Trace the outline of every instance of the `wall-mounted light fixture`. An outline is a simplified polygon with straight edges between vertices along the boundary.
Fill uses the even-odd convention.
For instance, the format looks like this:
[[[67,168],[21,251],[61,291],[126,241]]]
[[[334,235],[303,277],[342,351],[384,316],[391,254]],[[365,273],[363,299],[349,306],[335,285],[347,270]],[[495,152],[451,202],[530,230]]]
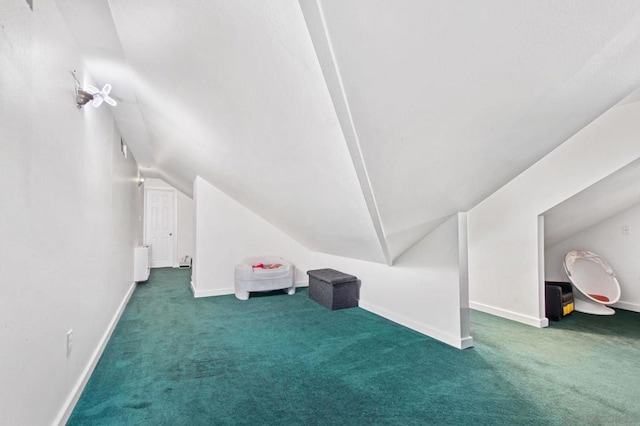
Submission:
[[[77,106],[79,109],[86,104],[92,100],[93,100],[93,95],[81,89],[77,88],[76,91],[76,102]]]
[[[89,85],[87,86],[86,90],[82,88],[75,74],[75,70],[71,72],[76,84],[75,90],[76,96],[76,102],[78,109],[90,102],[94,107],[98,107],[104,102],[105,102],[112,106],[116,106],[117,102],[109,96],[112,87],[109,83],[105,84],[101,90],[93,86]]]

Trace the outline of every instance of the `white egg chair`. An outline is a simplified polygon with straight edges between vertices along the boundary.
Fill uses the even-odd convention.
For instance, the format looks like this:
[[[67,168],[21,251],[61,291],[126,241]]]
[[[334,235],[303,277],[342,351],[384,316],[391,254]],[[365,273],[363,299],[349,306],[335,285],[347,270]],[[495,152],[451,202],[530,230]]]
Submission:
[[[621,294],[620,286],[612,269],[604,259],[596,253],[585,250],[572,250],[565,254],[564,263],[564,269],[574,288],[575,311],[598,315],[612,315],[616,312],[607,306],[618,302]]]

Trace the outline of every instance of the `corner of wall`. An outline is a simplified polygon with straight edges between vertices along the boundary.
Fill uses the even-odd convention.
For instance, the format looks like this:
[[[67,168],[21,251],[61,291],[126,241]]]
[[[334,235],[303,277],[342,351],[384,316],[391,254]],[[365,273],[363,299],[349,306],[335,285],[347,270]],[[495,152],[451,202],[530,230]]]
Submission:
[[[291,261],[296,265],[302,264],[309,251],[286,234],[203,179],[198,176],[194,182],[195,218],[195,227],[196,231],[193,282],[194,297],[206,297],[230,294],[234,294],[234,266],[247,257],[265,255],[278,255]]]

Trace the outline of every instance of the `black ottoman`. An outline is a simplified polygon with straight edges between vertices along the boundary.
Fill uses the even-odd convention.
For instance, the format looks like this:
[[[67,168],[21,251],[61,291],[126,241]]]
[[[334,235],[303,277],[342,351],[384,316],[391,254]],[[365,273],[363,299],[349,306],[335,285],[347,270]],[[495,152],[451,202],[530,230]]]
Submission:
[[[358,306],[358,294],[357,277],[331,269],[321,269],[306,271],[309,278],[309,297],[315,301],[331,310],[349,308]]]

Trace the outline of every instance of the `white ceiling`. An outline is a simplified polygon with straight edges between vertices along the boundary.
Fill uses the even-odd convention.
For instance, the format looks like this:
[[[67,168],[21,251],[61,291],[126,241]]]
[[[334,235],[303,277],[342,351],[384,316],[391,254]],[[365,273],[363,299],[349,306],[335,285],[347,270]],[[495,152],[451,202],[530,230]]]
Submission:
[[[640,2],[630,1],[612,4],[594,1],[463,1],[459,2],[360,0],[321,0],[320,4],[325,28],[332,43],[335,64],[340,74],[385,232],[389,238],[413,229],[414,242],[440,223],[438,219],[457,211],[466,211],[548,153],[625,96],[639,84]],[[319,17],[306,12],[307,20]]]
[[[636,160],[623,168],[544,213],[545,247],[547,248],[559,243],[574,235],[595,225],[640,203],[640,160]]]
[[[460,2],[356,0],[303,1],[217,0],[158,0],[151,2],[124,0],[56,1],[85,54],[88,67],[97,85],[110,81],[121,104],[112,111],[133,153],[148,177],[160,177],[190,195],[194,176],[201,176],[311,249],[339,255],[389,263],[454,212],[467,210],[556,147],[640,85],[640,2],[631,0],[612,3],[597,1],[464,1]]]

